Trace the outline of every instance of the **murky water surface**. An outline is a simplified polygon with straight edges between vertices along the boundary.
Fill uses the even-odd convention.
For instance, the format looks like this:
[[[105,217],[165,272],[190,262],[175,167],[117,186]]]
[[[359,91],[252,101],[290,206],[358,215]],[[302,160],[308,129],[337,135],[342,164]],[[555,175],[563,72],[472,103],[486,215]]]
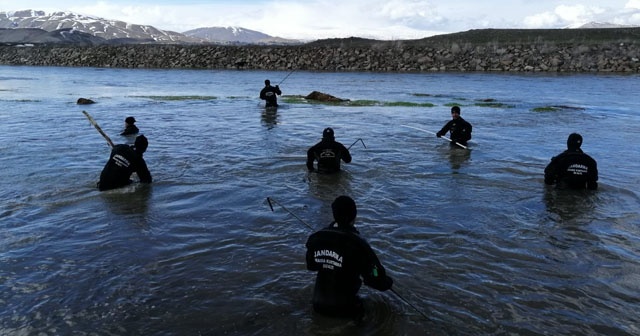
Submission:
[[[137,70],[1,66],[0,71],[0,301],[0,334],[7,335],[446,335],[639,335],[640,250],[639,189],[640,151],[637,145],[640,103],[637,97],[638,76],[613,75],[292,73],[281,86],[285,96],[278,112],[265,112],[256,96],[266,78],[277,84],[288,72]],[[330,222],[330,202],[341,193],[353,196],[359,207],[357,224],[393,277],[397,294],[361,290],[368,312],[362,325],[313,315],[310,302],[315,275],[304,268],[304,244],[311,230],[280,206],[270,209],[265,199],[269,196],[317,230]],[[145,157],[155,180],[151,186],[137,185],[102,193],[94,188],[110,149],[80,111],[87,110],[117,144],[129,141],[118,135],[126,116],[133,115],[151,143]],[[564,150],[566,138],[573,131],[584,135],[583,149],[598,161],[601,181],[598,192],[562,192],[543,186],[543,169],[551,157]],[[305,166],[306,150],[320,139],[323,128],[334,127],[337,139],[351,148],[354,159],[339,176],[308,175]],[[475,126],[470,151],[451,149],[447,142],[407,125],[435,132],[450,118],[450,104],[461,104],[463,117]],[[295,98],[315,90],[353,101],[349,104],[307,104]],[[84,107],[74,104],[80,96],[98,103]]]

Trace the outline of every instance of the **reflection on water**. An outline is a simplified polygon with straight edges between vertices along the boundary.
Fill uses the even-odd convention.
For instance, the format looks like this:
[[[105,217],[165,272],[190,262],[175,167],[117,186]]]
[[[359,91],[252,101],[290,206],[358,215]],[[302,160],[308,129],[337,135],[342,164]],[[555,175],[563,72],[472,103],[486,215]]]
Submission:
[[[553,186],[545,186],[544,193],[544,201],[548,212],[551,212],[559,217],[555,220],[561,223],[576,221],[579,223],[581,218],[587,222],[592,218],[595,210],[595,202],[597,199],[597,192],[589,190],[578,190],[560,189]]]
[[[278,109],[276,108],[264,108],[264,109],[261,114],[262,119],[262,123],[269,129],[271,129],[275,127],[278,123]]]
[[[320,200],[331,203],[335,198],[341,195],[353,195],[353,192],[351,188],[351,181],[352,177],[350,172],[344,167],[342,167],[342,171],[332,174],[308,173],[309,194]]]
[[[461,168],[463,164],[467,163],[471,156],[471,150],[460,148],[456,145],[450,145],[449,160],[452,169],[457,171]]]
[[[118,189],[101,192],[100,195],[111,213],[128,216],[135,218],[135,224],[143,228],[148,228],[147,220],[148,216],[149,203],[152,197],[153,186],[149,184],[139,183],[133,183],[129,185]]]

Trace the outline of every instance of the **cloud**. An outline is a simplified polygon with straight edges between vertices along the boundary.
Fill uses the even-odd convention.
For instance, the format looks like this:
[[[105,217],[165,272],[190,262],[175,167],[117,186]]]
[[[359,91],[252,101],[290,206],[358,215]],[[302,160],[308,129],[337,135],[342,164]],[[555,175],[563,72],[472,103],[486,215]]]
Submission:
[[[525,17],[523,21],[526,28],[554,28],[575,27],[590,22],[614,23],[620,25],[640,25],[640,0],[629,0],[623,8],[612,8],[596,6],[575,5],[571,6],[564,5],[558,6],[552,11],[548,11]]]
[[[629,0],[625,5],[625,12],[622,14],[615,17],[612,21],[617,24],[625,25],[629,25],[640,26],[640,0]]]
[[[178,5],[156,4],[119,5],[106,1],[101,1],[88,5],[75,3],[69,10],[82,14],[123,21],[130,23],[151,25],[161,29],[181,32],[199,27],[226,26],[238,26],[285,38],[311,39],[355,36],[362,37],[392,39],[420,38],[447,32],[443,28],[447,22],[446,18],[438,14],[432,0],[342,0],[338,6],[335,1],[323,0],[298,1],[294,0],[269,0],[249,3],[242,1],[220,3],[216,2],[201,4],[182,3]]]
[[[440,24],[447,21],[445,18],[439,15],[436,7],[430,1],[412,0],[414,1],[394,0],[389,1],[378,1],[373,8],[368,8],[371,13],[378,13],[378,18],[385,21],[401,24],[411,27],[421,29],[429,27],[433,27],[433,25]]]
[[[261,11],[249,20],[246,16],[240,19],[245,27],[262,31],[272,35],[295,38],[325,38],[354,36],[391,39],[400,38],[420,38],[442,32],[428,28],[435,23],[443,21],[442,17],[438,16],[430,5],[430,1],[420,0],[354,0],[342,1],[338,7],[335,1],[317,0],[304,2],[276,2],[274,6],[267,11]]]
[[[259,31],[274,36],[297,39],[311,39],[355,36],[380,39],[416,39],[434,35],[481,28],[560,28],[579,25],[592,21],[631,25],[640,25],[640,0],[614,0],[607,1],[583,0],[581,5],[554,6],[560,1],[552,0],[489,0],[482,2],[475,0],[346,0],[246,0],[189,1],[164,0],[129,2],[121,0],[77,1],[58,0],[53,8],[52,2],[32,0],[10,1],[0,0],[0,8],[7,9],[21,7],[43,10],[49,13],[55,11],[70,11],[86,15],[136,24],[150,25],[160,29],[181,32],[196,28],[218,26],[222,27],[235,26]]]
[[[562,21],[572,23],[576,23],[587,22],[595,18],[600,16],[600,14],[604,13],[605,9],[598,7],[589,7],[581,5],[570,6],[566,6],[562,5],[557,7],[555,11]]]
[[[640,0],[630,0],[625,4],[625,8],[630,9],[640,9]]]
[[[537,28],[556,27],[560,25],[560,21],[559,17],[555,14],[551,12],[543,12],[545,13],[536,14],[531,16],[525,17],[524,22],[525,27],[530,28]]]

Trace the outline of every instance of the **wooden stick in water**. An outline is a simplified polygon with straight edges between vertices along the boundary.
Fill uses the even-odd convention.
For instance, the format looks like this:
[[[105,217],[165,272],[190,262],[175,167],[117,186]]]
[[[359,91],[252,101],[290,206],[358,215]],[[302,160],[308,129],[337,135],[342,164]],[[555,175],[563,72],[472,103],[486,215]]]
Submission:
[[[108,136],[101,128],[94,119],[90,116],[88,112],[84,111],[81,112],[88,118],[90,122],[96,129],[105,139],[111,148],[113,148],[115,146],[113,142]]]

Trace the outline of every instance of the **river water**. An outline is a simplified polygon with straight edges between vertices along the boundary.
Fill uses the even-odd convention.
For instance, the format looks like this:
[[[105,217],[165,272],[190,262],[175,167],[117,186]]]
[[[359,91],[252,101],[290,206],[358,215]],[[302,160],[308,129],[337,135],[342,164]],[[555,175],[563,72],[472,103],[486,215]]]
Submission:
[[[0,66],[0,307],[0,335],[588,335],[640,335],[640,246],[639,191],[640,151],[637,144],[640,104],[637,75],[551,74],[407,74],[115,69]],[[304,268],[305,243],[310,232],[331,222],[330,202],[341,193],[352,196],[358,204],[357,228],[367,238],[394,280],[395,293],[361,289],[367,313],[361,324],[314,315],[310,303],[315,275]],[[110,152],[106,142],[81,113],[86,109],[117,144],[131,141],[119,135],[126,117],[132,115],[150,143],[145,157],[154,178],[153,185],[136,184],[108,192],[98,192],[94,186]],[[565,149],[567,136],[574,131],[584,135],[583,149],[599,162],[600,188],[595,192],[567,192],[544,186],[543,170],[550,158]],[[305,172],[305,151],[320,139],[323,128],[333,126],[337,140],[351,147],[353,160],[339,176],[319,176]],[[451,148],[447,142],[417,128],[435,132],[450,119],[450,104],[461,104],[463,117],[475,126],[469,151]],[[264,111],[257,95],[267,77],[275,84],[286,78],[278,112]],[[348,104],[310,104],[299,98],[315,90],[351,100]],[[81,97],[93,99],[97,104],[79,106],[75,101]],[[271,212],[267,196],[276,202]]]

